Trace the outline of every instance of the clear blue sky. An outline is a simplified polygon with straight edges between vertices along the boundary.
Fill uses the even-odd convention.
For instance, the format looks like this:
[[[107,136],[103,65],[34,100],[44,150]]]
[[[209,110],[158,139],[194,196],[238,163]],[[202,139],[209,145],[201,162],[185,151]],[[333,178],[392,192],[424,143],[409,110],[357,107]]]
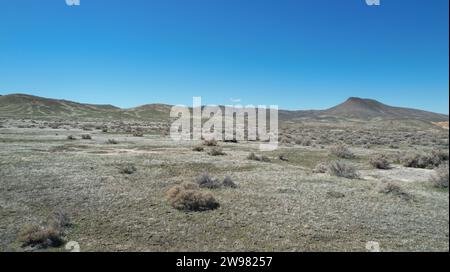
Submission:
[[[379,7],[366,6],[365,0],[92,0],[82,0],[79,7],[67,7],[64,0],[0,0],[0,94],[23,93],[93,103],[108,103],[123,107],[129,107],[156,102],[175,104],[192,104],[192,96],[202,96],[204,103],[227,104],[232,99],[241,99],[243,104],[276,104],[283,108],[291,109],[328,108],[352,96],[378,99],[387,104],[419,108],[448,114],[449,74],[449,0],[382,0]]]

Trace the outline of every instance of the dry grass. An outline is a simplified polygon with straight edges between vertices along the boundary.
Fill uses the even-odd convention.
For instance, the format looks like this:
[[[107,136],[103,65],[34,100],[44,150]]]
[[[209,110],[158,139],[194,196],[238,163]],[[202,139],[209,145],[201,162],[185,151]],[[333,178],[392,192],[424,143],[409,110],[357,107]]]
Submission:
[[[372,157],[369,162],[371,166],[372,166],[377,169],[381,169],[386,170],[391,168],[390,163],[386,157],[385,155],[377,155],[373,157]]]
[[[19,232],[16,239],[20,242],[22,247],[27,247],[29,246],[35,249],[42,249],[50,247],[58,247],[62,245],[64,241],[62,237],[65,230],[71,226],[72,226],[70,218],[66,212],[58,210],[52,213],[48,216],[45,223],[41,225],[35,224],[25,224]]]
[[[327,163],[320,162],[322,163],[317,164],[313,170],[313,173],[326,173],[328,172],[329,164]]]
[[[197,182],[200,188],[216,189],[222,187],[222,183],[217,179],[214,179],[209,176],[209,174],[205,173],[198,178],[197,177]]]
[[[351,159],[355,158],[355,155],[350,151],[348,147],[342,144],[338,144],[340,145],[333,146],[330,150],[331,154],[332,154],[339,158],[346,159]]]
[[[131,164],[126,164],[128,165],[121,166],[119,167],[119,171],[121,174],[125,174],[129,175],[135,173],[137,170],[136,166],[135,166]]]
[[[347,163],[343,161],[334,161],[330,163],[329,163],[327,172],[331,175],[339,177],[342,177],[350,179],[356,179],[360,177],[357,173],[355,168]]]
[[[70,213],[74,228],[60,233],[63,240],[80,242],[82,251],[143,251],[147,252],[204,251],[234,252],[239,251],[364,251],[366,241],[378,240],[384,251],[448,251],[448,192],[422,183],[429,179],[434,171],[399,167],[386,171],[370,168],[369,161],[374,154],[385,154],[390,158],[395,158],[397,154],[420,152],[428,154],[435,148],[443,150],[448,144],[447,135],[435,129],[421,132],[411,126],[403,131],[395,125],[384,129],[372,128],[372,122],[366,123],[364,128],[346,123],[317,123],[289,124],[285,130],[293,136],[290,140],[300,137],[310,138],[314,144],[308,147],[296,145],[280,146],[276,152],[259,153],[257,143],[242,142],[224,145],[227,157],[211,157],[204,153],[193,152],[191,142],[174,143],[169,137],[161,136],[164,126],[153,130],[148,122],[124,124],[119,120],[99,121],[91,127],[107,126],[111,134],[104,134],[98,131],[92,134],[96,140],[82,146],[67,142],[65,136],[72,134],[78,137],[82,122],[58,121],[59,131],[48,129],[51,123],[39,122],[35,128],[16,129],[15,122],[3,120],[4,129],[0,129],[0,182],[2,189],[0,196],[0,251],[24,251],[16,241],[17,227],[43,219],[56,208]],[[343,141],[357,155],[357,159],[348,163],[360,171],[361,179],[348,179],[310,173],[318,163],[337,159],[327,149]],[[399,185],[403,191],[418,197],[416,202],[405,201],[394,193],[378,193],[379,186],[390,182]],[[222,189],[200,189],[194,178],[205,171],[222,182]],[[271,164],[256,163],[245,158],[250,153],[266,154],[274,160]],[[121,162],[133,164],[139,169],[131,176],[121,175],[116,167]],[[130,126],[133,130],[138,126],[152,133],[149,137],[135,138],[124,130]],[[239,189],[226,188],[223,178],[228,175],[238,181]],[[173,207],[185,211],[210,209],[220,203],[220,209],[209,212],[180,212]],[[103,143],[114,137],[121,142],[119,146],[108,146]],[[172,190],[168,189],[184,180],[195,181]],[[212,195],[216,204],[205,203],[208,198],[201,193]],[[388,148],[392,142],[400,148],[396,150]],[[27,127],[33,125],[26,121],[17,122]],[[373,146],[370,150],[364,148],[364,142]],[[280,153],[288,162],[278,160]],[[66,146],[58,151],[52,148]]]
[[[55,247],[59,247],[63,242],[60,231],[58,229],[49,226],[45,227],[34,224],[29,225],[25,225],[21,230],[18,235],[18,240],[22,245],[23,247],[30,246],[40,248]]]
[[[203,152],[204,151],[204,147],[200,146],[195,146],[193,149],[193,151],[199,152]]]
[[[171,187],[166,193],[166,195],[168,199],[172,199],[176,197],[181,191],[186,190],[198,190],[199,188],[198,184],[191,182],[182,182],[181,184]]]
[[[133,134],[134,137],[143,137],[144,135],[145,134],[141,131],[134,131]]]
[[[86,140],[92,140],[92,136],[88,134],[84,134],[80,136],[83,138],[81,139]]]
[[[64,229],[72,226],[72,224],[71,220],[69,216],[66,212],[58,210],[54,212],[47,217],[47,225],[51,226],[52,228],[60,230],[64,230]]]
[[[214,139],[210,139],[212,140],[206,140],[202,143],[206,146],[213,147],[213,146],[217,146],[218,144],[216,140]]]
[[[290,160],[287,158],[286,157],[284,154],[280,154],[279,156],[278,154],[278,158],[281,162],[282,161],[286,162]]]
[[[226,155],[226,154],[221,147],[214,147],[212,148],[208,151],[208,153],[209,155],[214,156],[221,156]]]
[[[431,181],[434,186],[438,188],[448,188],[449,184],[449,167],[448,162],[447,164],[443,164],[436,169],[434,174],[431,178]]]
[[[419,168],[433,169],[446,162],[448,162],[448,152],[440,150],[434,150],[429,153],[418,153],[408,154],[404,156],[401,160],[404,167]]]
[[[231,177],[227,176],[227,178],[226,176],[222,183],[224,187],[232,188],[236,188],[238,187],[236,183],[233,181]]]
[[[118,141],[114,139],[108,139],[106,143],[112,145],[117,145],[118,143]]]
[[[173,187],[167,191],[166,195],[171,205],[176,209],[184,211],[204,211],[217,209],[220,206],[218,202],[211,193],[198,190],[198,186],[193,183],[183,183]]]
[[[400,185],[393,183],[389,182],[389,183],[383,185],[379,192],[385,194],[391,194],[402,198],[406,200],[411,200],[412,198],[412,196],[408,193],[404,191]]]
[[[263,155],[261,156],[256,155],[254,152],[251,152],[247,157],[248,160],[251,160],[263,162],[271,162],[271,159],[268,157]]]

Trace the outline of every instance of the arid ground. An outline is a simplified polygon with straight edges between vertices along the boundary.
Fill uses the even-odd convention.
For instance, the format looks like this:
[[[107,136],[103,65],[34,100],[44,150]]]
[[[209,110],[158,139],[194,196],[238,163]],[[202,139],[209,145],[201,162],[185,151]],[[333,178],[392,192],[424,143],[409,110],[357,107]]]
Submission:
[[[372,121],[362,122],[316,120],[283,122],[280,127],[281,144],[277,151],[261,153],[256,142],[218,143],[214,146],[199,142],[173,142],[167,134],[167,122],[93,120],[61,120],[3,117],[0,121],[0,251],[64,251],[64,245],[40,247],[17,238],[25,226],[45,224],[51,214],[63,214],[67,221],[60,233],[63,243],[76,240],[82,251],[366,251],[366,242],[377,241],[382,251],[449,251],[449,204],[447,167],[447,187],[433,184],[439,165],[448,165],[448,129],[421,122]],[[210,192],[220,207],[204,211],[179,210],[173,207],[165,194],[171,187],[184,182],[195,182],[205,173],[219,181],[228,176],[238,187],[202,188],[202,192]],[[374,160],[380,160],[380,154],[389,166],[378,169]],[[337,162],[345,166],[333,171],[328,165]],[[209,152],[220,147],[225,155],[219,155]]]

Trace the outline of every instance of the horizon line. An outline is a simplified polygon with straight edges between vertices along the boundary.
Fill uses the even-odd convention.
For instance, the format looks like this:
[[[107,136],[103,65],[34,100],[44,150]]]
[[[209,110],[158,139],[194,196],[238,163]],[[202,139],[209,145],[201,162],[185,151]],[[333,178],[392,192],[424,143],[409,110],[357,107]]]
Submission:
[[[14,92],[12,93],[0,93],[0,96],[9,96],[18,95],[29,96],[46,99],[53,100],[60,100],[68,102],[97,106],[111,106],[121,110],[128,110],[137,108],[148,105],[159,105],[170,106],[185,105],[183,104],[176,104],[164,102],[151,102],[135,106],[127,107],[123,107],[110,103],[99,103],[83,102],[80,100],[75,100],[63,98],[58,98],[43,96],[36,95],[27,93]],[[368,97],[350,96],[347,99],[335,105],[319,109],[291,109],[287,108],[279,107],[279,110],[284,111],[294,112],[305,111],[318,111],[327,110],[346,102],[351,99],[373,100],[384,105],[393,107],[418,110],[432,113],[445,115],[450,116],[449,112],[445,113],[419,108],[401,106],[389,105],[384,103],[377,99]],[[228,104],[202,104],[202,107],[208,105],[225,106]],[[253,104],[235,103],[235,105],[240,105],[244,106]]]

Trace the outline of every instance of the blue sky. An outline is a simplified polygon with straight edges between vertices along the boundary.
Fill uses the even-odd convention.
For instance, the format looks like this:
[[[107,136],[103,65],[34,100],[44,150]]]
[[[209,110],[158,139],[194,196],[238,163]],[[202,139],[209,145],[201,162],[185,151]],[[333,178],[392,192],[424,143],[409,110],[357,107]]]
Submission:
[[[82,0],[79,7],[68,7],[63,0],[0,0],[0,94],[24,93],[91,103],[106,103],[124,107],[130,107],[148,103],[191,104],[193,96],[202,96],[204,104],[231,104],[230,99],[240,99],[243,104],[275,104],[287,109],[319,109],[333,106],[351,96],[373,98],[392,105],[412,107],[448,114],[449,84],[449,55],[449,0],[381,0],[381,7],[367,6],[363,0]]]

